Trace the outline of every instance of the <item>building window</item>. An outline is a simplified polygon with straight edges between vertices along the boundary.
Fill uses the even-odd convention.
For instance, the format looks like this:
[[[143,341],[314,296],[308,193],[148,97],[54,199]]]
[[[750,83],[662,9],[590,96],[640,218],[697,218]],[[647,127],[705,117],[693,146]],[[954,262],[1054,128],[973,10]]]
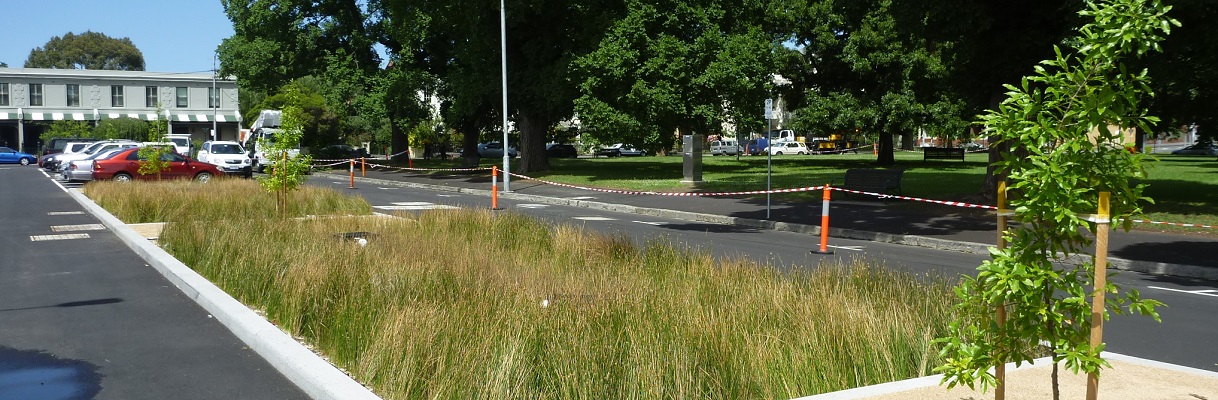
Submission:
[[[66,89],[67,107],[80,107],[80,89],[78,84],[66,84]]]
[[[43,106],[43,90],[42,84],[29,84],[29,102],[30,106]]]
[[[0,106],[10,106],[10,102],[9,85],[8,83],[0,83]]]
[[[188,108],[188,87],[176,87],[176,107],[181,108]]]
[[[158,97],[157,93],[158,89],[156,86],[145,86],[146,102],[146,108],[154,108],[158,106]]]
[[[219,92],[218,88],[213,87],[209,89],[209,108],[220,108],[220,101]]]
[[[111,99],[112,107],[124,107],[124,87],[121,85],[111,85]]]

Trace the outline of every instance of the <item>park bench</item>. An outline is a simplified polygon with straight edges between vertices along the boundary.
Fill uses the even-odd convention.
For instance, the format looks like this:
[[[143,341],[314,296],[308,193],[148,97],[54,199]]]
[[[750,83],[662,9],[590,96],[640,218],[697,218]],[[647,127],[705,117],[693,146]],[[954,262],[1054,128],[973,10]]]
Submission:
[[[901,191],[900,186],[901,180],[904,170],[898,169],[848,169],[841,184],[834,184],[835,187],[844,189],[876,193],[900,195]]]
[[[964,162],[965,158],[965,148],[922,147],[924,154],[924,161],[934,159],[958,159]]]

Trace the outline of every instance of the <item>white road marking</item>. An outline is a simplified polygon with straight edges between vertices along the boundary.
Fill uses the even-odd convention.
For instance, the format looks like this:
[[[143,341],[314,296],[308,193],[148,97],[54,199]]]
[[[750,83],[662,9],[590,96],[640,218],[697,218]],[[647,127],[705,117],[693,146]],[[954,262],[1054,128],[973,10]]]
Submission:
[[[54,232],[88,231],[102,230],[106,229],[104,225],[100,224],[83,224],[79,225],[63,225],[51,226],[50,229]]]
[[[550,205],[542,204],[520,204],[515,207],[529,209],[536,209],[545,208],[549,206]]]
[[[382,190],[386,190],[395,189],[397,188],[391,187],[378,187],[378,189]]]
[[[581,196],[577,197],[572,197],[568,199],[575,200],[587,200],[594,199],[597,197],[584,196]]]
[[[459,195],[441,194],[437,194],[438,197],[456,197]]]
[[[85,213],[82,211],[67,211],[63,212],[48,212],[47,215],[50,216],[73,215],[82,215]]]
[[[665,222],[661,222],[643,221],[633,221],[631,222],[656,226],[661,226],[666,224]]]
[[[1203,290],[1192,290],[1194,291],[1168,288],[1159,287],[1153,286],[1148,286],[1148,288],[1169,291],[1183,293],[1200,295],[1214,297],[1218,297],[1218,294],[1210,293],[1218,291],[1218,290],[1209,290],[1211,289]]]
[[[431,203],[424,205],[404,205],[382,206],[374,206],[373,208],[382,210],[401,211],[429,210],[434,209],[459,209],[457,207],[445,205],[429,204]]]
[[[591,221],[613,221],[617,219],[613,218],[601,217],[591,216],[586,216],[582,217],[574,217],[572,218],[578,220]]]
[[[826,245],[826,247],[836,248],[838,249],[856,251],[863,251],[863,246],[842,246]]]
[[[58,240],[81,239],[86,239],[90,238],[89,234],[85,233],[80,233],[78,234],[72,234],[50,235],[34,235],[30,236],[30,241],[45,241]]]

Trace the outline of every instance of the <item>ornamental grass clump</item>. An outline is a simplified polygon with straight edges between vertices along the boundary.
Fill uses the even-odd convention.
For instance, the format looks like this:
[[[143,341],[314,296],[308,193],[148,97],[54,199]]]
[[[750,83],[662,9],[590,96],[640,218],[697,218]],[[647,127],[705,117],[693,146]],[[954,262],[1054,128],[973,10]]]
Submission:
[[[180,221],[208,221],[275,218],[282,217],[275,209],[276,194],[258,190],[258,183],[250,179],[218,178],[205,183],[184,180],[119,182],[105,181],[91,182],[83,187],[83,193],[125,223],[172,222]],[[291,193],[286,216],[301,217],[311,215],[371,215],[371,206],[361,198],[343,194],[333,189],[305,186]]]
[[[244,219],[225,224],[183,222],[169,225],[159,239],[170,252],[249,306],[265,311],[266,317],[306,342],[385,398],[789,398],[925,375],[940,362],[930,340],[946,333],[944,322],[952,317],[950,284],[940,279],[915,277],[857,260],[785,271],[744,259],[717,260],[713,255],[658,242],[638,246],[625,237],[593,233],[568,225],[553,226],[510,212],[439,210],[397,217],[341,217],[303,220]],[[366,246],[341,237],[348,232],[368,232]],[[251,237],[242,232],[265,232]]]

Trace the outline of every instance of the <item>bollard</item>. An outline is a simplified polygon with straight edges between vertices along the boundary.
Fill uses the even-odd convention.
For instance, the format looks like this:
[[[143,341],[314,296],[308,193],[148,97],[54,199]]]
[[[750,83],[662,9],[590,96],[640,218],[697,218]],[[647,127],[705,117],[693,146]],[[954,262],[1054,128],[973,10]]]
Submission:
[[[361,158],[360,160],[361,164],[361,177],[366,177],[366,158],[362,157]]]
[[[412,158],[409,150],[408,149],[405,153],[406,156],[408,160],[408,166],[409,168],[413,168],[413,160]]]
[[[492,166],[492,210],[499,210],[503,209],[498,206],[498,189],[497,185],[498,175],[498,166]]]
[[[354,182],[354,159],[350,159],[349,161],[350,181],[350,189],[355,189]]]
[[[831,189],[829,184],[826,184],[823,189],[822,212],[822,218],[820,232],[820,241],[818,250],[811,250],[810,253],[819,254],[832,254],[832,252],[828,250],[827,243],[829,228],[829,212],[831,193]]]
[[[878,143],[873,143],[873,155],[878,155]]]

